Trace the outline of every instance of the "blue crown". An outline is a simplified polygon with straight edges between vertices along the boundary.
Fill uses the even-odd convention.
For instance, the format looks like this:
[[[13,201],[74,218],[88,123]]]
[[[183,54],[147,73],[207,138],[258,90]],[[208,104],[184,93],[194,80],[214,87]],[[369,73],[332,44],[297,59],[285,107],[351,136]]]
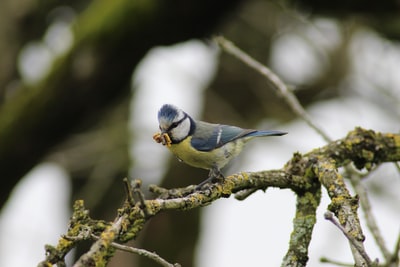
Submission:
[[[163,118],[167,120],[172,121],[178,116],[178,108],[170,104],[164,104],[160,109],[158,113],[158,119]]]

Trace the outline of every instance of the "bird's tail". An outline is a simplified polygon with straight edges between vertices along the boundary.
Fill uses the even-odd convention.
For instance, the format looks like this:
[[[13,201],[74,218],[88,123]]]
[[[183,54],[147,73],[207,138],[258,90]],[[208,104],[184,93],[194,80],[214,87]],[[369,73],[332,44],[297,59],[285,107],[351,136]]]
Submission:
[[[251,132],[245,136],[248,137],[253,137],[270,136],[281,136],[287,134],[287,132],[274,130],[256,131],[258,130]]]

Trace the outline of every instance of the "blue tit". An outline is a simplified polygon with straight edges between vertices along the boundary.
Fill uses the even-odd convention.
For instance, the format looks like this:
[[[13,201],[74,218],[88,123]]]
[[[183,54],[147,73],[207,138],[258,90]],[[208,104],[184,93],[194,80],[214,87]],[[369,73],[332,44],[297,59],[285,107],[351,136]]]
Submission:
[[[180,160],[191,166],[209,170],[209,175],[208,179],[201,183],[198,188],[207,183],[212,182],[214,178],[224,177],[220,171],[227,163],[241,152],[245,143],[249,140],[255,137],[268,136],[279,136],[287,134],[287,132],[279,131],[261,131],[250,129],[243,129],[239,127],[219,124],[214,124],[195,120],[182,110],[170,104],[164,104],[158,112],[158,118],[160,133],[156,133],[153,137],[155,141],[168,147],[171,152]]]

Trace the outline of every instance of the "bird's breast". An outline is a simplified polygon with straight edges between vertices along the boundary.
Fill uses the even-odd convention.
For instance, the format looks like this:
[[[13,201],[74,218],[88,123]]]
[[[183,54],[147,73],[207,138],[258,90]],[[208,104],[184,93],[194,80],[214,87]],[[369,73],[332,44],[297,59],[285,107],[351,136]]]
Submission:
[[[189,137],[177,144],[172,144],[169,148],[172,153],[181,160],[187,164],[199,168],[210,169],[214,166],[221,168],[225,166],[232,158],[239,154],[243,146],[243,141],[239,139],[228,143],[218,148],[208,151],[200,151],[194,148],[191,144],[191,137]]]

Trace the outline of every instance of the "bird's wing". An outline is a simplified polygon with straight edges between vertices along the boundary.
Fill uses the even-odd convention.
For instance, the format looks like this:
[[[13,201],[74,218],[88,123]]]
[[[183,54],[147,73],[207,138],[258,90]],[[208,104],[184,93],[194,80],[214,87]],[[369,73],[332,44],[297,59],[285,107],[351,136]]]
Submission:
[[[192,137],[191,142],[192,146],[196,149],[200,151],[209,151],[222,146],[229,142],[233,141],[237,139],[251,134],[258,131],[254,130],[244,129],[238,127],[226,125],[213,124],[202,122],[197,122],[195,132]]]

